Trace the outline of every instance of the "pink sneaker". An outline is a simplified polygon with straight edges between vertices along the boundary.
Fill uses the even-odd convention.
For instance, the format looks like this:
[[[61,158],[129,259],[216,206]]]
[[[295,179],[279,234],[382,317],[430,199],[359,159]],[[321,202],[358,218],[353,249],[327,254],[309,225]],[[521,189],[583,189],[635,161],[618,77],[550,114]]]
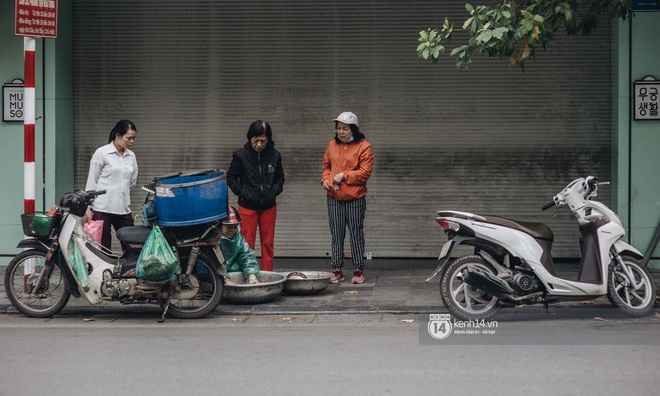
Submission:
[[[364,282],[365,278],[362,270],[358,269],[355,269],[354,272],[352,279],[352,283],[355,284],[361,284]]]
[[[330,283],[334,284],[345,281],[344,280],[344,276],[341,270],[342,269],[335,268],[337,269],[333,269],[333,275],[330,279]]]

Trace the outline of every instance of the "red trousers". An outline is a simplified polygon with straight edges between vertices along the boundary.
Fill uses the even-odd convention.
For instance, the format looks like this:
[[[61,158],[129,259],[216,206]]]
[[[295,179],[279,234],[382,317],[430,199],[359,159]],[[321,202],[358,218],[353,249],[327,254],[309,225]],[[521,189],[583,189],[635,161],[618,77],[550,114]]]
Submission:
[[[239,205],[238,210],[242,221],[240,229],[243,236],[250,247],[254,250],[256,239],[257,226],[258,226],[260,239],[262,260],[261,265],[261,270],[268,271],[273,271],[274,243],[274,236],[277,210],[277,206],[260,212],[245,208]]]

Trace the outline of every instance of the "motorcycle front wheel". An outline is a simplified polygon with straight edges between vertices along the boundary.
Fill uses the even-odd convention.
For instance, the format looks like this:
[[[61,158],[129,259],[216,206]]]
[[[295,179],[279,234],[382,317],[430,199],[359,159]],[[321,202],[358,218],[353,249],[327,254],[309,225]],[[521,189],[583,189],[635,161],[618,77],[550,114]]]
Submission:
[[[215,272],[211,259],[201,253],[198,256],[191,275],[196,278],[199,285],[199,291],[193,298],[187,299],[172,299],[168,309],[168,313],[175,317],[183,319],[192,319],[201,318],[209,314],[216,309],[221,300],[224,282],[220,276]],[[187,264],[188,257],[182,255],[180,263]],[[181,271],[186,271],[184,266]]]
[[[440,286],[440,292],[442,300],[446,308],[455,316],[463,320],[488,319],[492,317],[497,313],[497,309],[499,305],[499,299],[488,293],[465,283],[464,279],[468,265],[473,266],[483,271],[496,275],[495,271],[487,261],[478,255],[467,255],[454,260],[446,269],[441,277]]]
[[[632,275],[632,279],[628,278],[620,265],[617,261],[613,261],[609,270],[607,296],[611,303],[615,306],[622,309],[626,314],[635,317],[647,315],[653,307],[655,302],[655,286],[646,267],[638,260],[628,256],[620,256],[628,271]]]
[[[33,249],[24,251],[14,257],[6,268],[5,277],[5,291],[12,305],[20,312],[30,317],[43,318],[52,316],[59,312],[68,302],[70,295],[67,278],[58,265],[52,263],[46,264],[46,253],[39,250]],[[36,290],[36,283],[42,270],[47,272],[40,287]]]

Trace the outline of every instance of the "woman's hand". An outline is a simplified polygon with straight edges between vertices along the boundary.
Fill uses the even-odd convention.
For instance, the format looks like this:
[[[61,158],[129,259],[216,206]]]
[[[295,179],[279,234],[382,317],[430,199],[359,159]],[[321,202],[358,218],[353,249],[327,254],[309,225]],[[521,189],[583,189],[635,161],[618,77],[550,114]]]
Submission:
[[[330,186],[328,184],[326,180],[323,180],[321,184],[322,184],[323,189],[327,191],[330,190]]]
[[[86,211],[85,218],[85,222],[91,221],[92,220],[94,215],[91,205],[89,205]]]
[[[344,174],[342,171],[341,173],[337,173],[333,178],[333,183],[337,185],[341,184],[341,183],[344,179]]]

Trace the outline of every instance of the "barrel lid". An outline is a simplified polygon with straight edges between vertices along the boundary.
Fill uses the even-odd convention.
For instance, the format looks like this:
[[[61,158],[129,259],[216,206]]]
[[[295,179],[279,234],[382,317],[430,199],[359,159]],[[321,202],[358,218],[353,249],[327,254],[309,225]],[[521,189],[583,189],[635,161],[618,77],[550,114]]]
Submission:
[[[153,180],[153,182],[164,179],[170,178],[177,177],[181,175],[181,172],[174,172],[160,176],[155,177]]]
[[[194,176],[200,176],[218,173],[224,173],[224,171],[220,169],[216,168],[215,169],[211,169],[199,170],[190,171],[180,174],[181,177]]]
[[[153,183],[161,180],[178,177],[202,176],[206,175],[219,173],[224,175],[225,171],[218,168],[210,169],[196,170],[181,172],[174,172],[153,178]]]

